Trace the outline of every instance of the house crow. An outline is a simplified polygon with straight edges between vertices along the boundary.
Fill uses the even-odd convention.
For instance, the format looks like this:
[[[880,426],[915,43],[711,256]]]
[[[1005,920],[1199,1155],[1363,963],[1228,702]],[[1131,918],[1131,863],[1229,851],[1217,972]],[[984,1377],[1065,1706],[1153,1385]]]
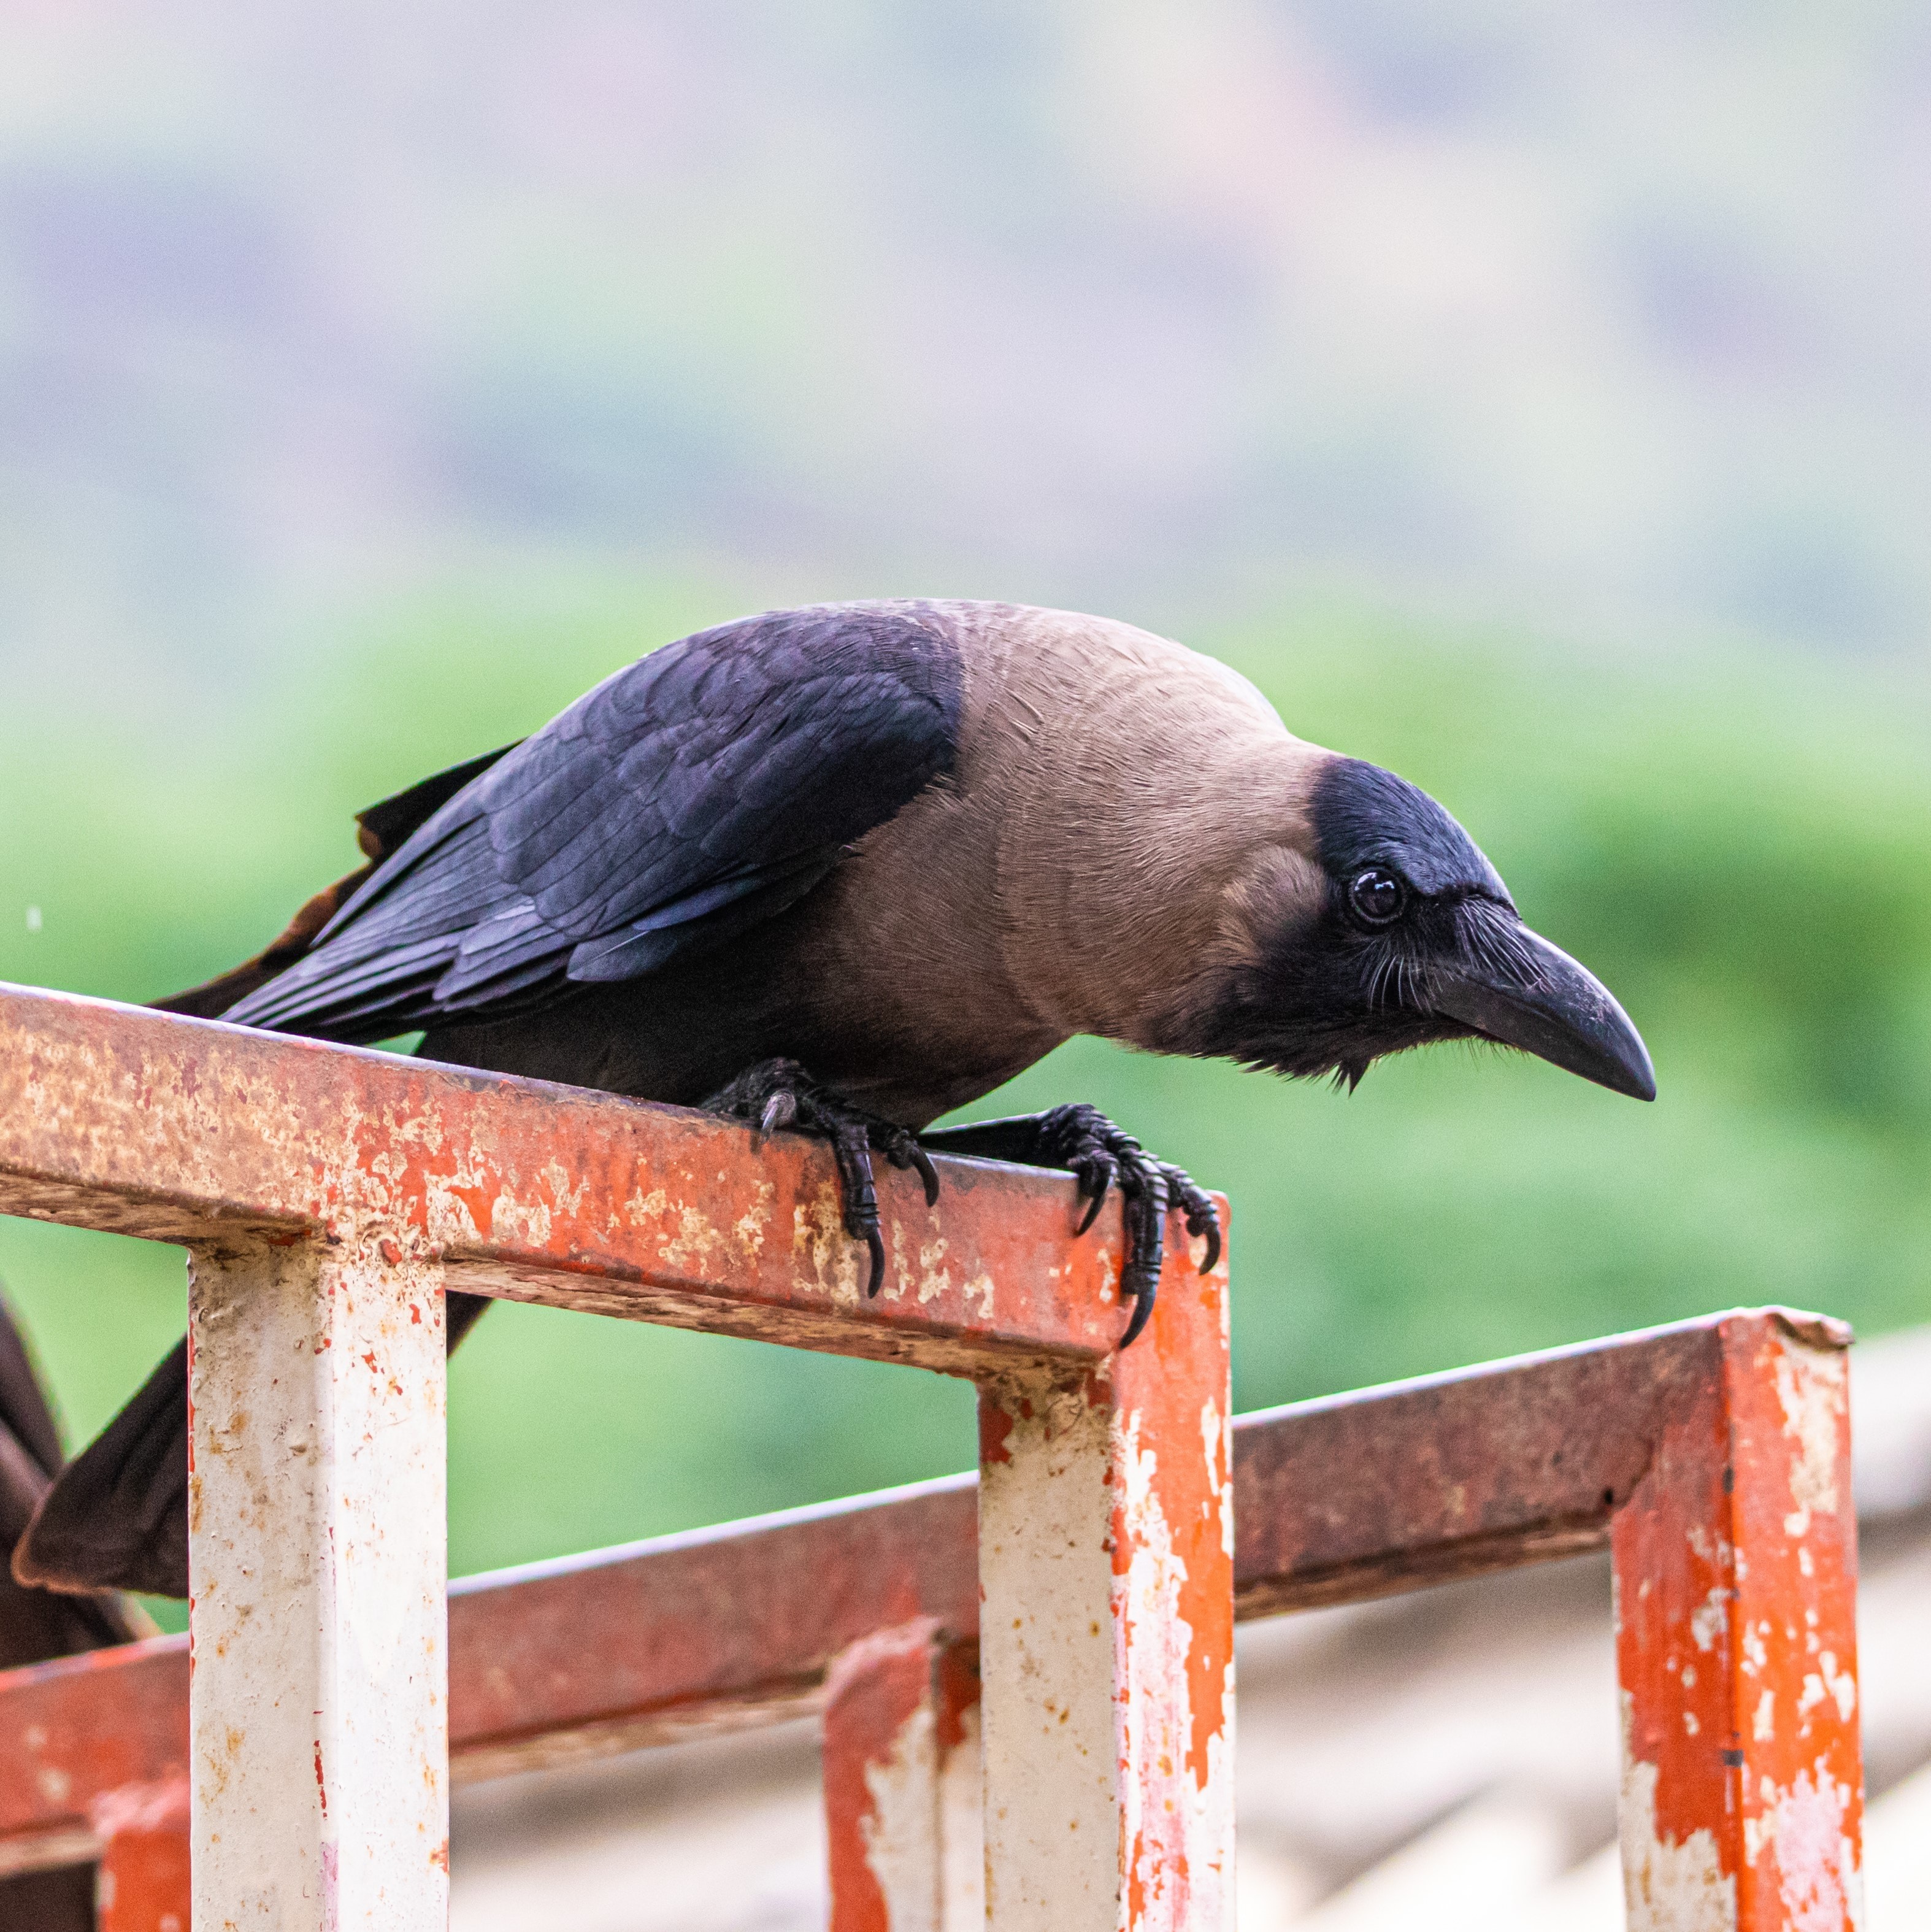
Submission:
[[[1475,1036],[1522,1048],[1624,1094],[1651,1097],[1654,1078],[1639,1035],[1603,985],[1522,923],[1497,872],[1445,810],[1393,774],[1295,739],[1251,685],[1213,660],[1120,622],[1007,604],[904,602],[818,607],[763,615],[688,638],[616,673],[531,737],[364,813],[365,868],[317,898],[262,958],[168,1006],[337,1042],[370,1042],[420,1028],[430,1058],[717,1110],[754,1126],[826,1137],[839,1167],[846,1230],[882,1262],[870,1152],[935,1180],[928,1149],[1066,1167],[1078,1175],[1087,1226],[1114,1185],[1126,1203],[1128,1344],[1152,1310],[1167,1211],[1217,1246],[1213,1205],[1198,1189],[1090,1107],[934,1132],[934,1119],[992,1090],[1075,1034],[1354,1084],[1375,1057],[1433,1041]],[[57,1583],[184,1592],[184,1357],[177,1352],[55,1487],[15,1561],[22,1574]],[[452,1329],[474,1318],[475,1304],[452,1296]]]

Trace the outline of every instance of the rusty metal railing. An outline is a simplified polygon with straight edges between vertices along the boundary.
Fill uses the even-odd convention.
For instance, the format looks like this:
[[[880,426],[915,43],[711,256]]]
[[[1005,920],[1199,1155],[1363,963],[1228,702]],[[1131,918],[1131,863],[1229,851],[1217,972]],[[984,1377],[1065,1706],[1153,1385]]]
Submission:
[[[943,1763],[982,1709],[989,1914],[1000,1927],[1209,1927],[1231,1922],[1231,1622],[1611,1546],[1625,1743],[1622,1837],[1632,1925],[1847,1928],[1855,1922],[1861,1813],[1844,1330],[1786,1311],[1746,1312],[1239,1418],[1226,1461],[1225,1280],[1171,1280],[1145,1345],[1108,1358],[1120,1240],[1071,1242],[1069,1186],[1017,1170],[952,1166],[938,1210],[886,1178],[892,1280],[869,1305],[838,1233],[828,1162],[793,1143],[751,1156],[741,1134],[697,1117],[41,994],[0,994],[0,1208],[187,1242],[193,1253],[197,1533],[192,1697],[185,1640],[166,1639],[0,1675],[0,1872],[98,1858],[105,1932],[186,1925],[190,1834],[196,1925],[218,1924],[278,1885],[284,1924],[318,1925],[331,1874],[338,1925],[440,1922],[445,1762],[461,1778],[815,1708],[823,1714],[834,1932],[942,1924]],[[982,1482],[969,1477],[451,1586],[442,1694],[439,1281],[973,1373],[982,1387]],[[398,1821],[375,1820],[401,1764],[429,1794]],[[293,1694],[319,1714],[289,1725],[265,1706]],[[312,1526],[291,1563],[271,1546],[289,1521]],[[274,1524],[250,1522],[263,1481],[279,1485]],[[263,1399],[291,1356],[303,1365],[294,1391]],[[355,1699],[400,1703],[365,1728]],[[410,1547],[364,1551],[372,1529]]]

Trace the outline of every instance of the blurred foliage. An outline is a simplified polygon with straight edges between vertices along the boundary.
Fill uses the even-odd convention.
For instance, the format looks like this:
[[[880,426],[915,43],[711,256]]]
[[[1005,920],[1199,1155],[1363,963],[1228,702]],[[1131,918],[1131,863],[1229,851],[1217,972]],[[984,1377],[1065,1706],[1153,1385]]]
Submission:
[[[1921,682],[1897,668],[1766,658],[1633,667],[1313,609],[1195,640],[1247,670],[1302,735],[1396,767],[1442,798],[1484,844],[1533,923],[1604,974],[1645,1031],[1662,1096],[1645,1108],[1524,1059],[1459,1048],[1378,1066],[1353,1098],[1210,1064],[1157,1060],[1078,1041],[982,1105],[985,1112],[1091,1098],[1234,1199],[1237,1405],[1243,1408],[1751,1301],[1825,1307],[1874,1330],[1931,1316],[1931,775]],[[256,948],[306,893],[354,863],[349,814],[415,777],[524,732],[637,651],[722,614],[730,602],[694,584],[643,597],[620,588],[532,608],[448,604],[396,613],[349,645],[309,656],[282,688],[237,690],[226,710],[37,729],[0,769],[0,977],[139,1000],[202,977]],[[973,1454],[970,1390],[931,1376],[505,1304],[463,1348],[452,1373],[452,1563],[467,1571],[964,1467]],[[0,1221],[0,1270],[29,1326],[76,1441],[98,1426],[180,1330],[184,1296],[178,1256],[112,1238]]]

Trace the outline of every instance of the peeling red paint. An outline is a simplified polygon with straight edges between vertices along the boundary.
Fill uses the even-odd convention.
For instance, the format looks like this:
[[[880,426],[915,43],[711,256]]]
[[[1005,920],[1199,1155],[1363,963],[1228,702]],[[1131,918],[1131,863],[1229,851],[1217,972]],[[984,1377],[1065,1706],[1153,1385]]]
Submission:
[[[1224,1294],[1204,1294],[1183,1251],[1174,1252],[1153,1322],[1136,1347],[1089,1370],[982,1385],[982,1532],[998,1556],[999,1597],[983,1620],[988,1820],[1001,1815],[999,1778],[1015,1778],[1001,1825],[988,1824],[988,1868],[993,1922],[1007,1912],[1021,1922],[1116,1922],[1127,1932],[1204,1932],[1231,1922],[1233,1846],[1230,1718],[1234,1586],[1227,1433],[1228,1351]],[[1089,1782],[1093,1753],[1103,1749],[1113,1764],[1110,1802]],[[1070,1836],[1097,1833],[1108,1850],[1067,1852]],[[1060,1743],[1036,1764],[1042,1718]],[[1097,1694],[1111,1702],[1097,1723],[1084,1701]]]
[[[1715,1326],[1696,1382],[1678,1399],[1648,1471],[1615,1520],[1618,1669],[1625,1703],[1626,1814],[1625,1867],[1633,1899],[1673,1898],[1691,1888],[1719,1892],[1740,1932],[1848,1932],[1861,1920],[1861,1780],[1855,1683],[1855,1522],[1850,1508],[1849,1413],[1843,1336],[1820,1337],[1768,1313],[1732,1316]]]
[[[1186,1657],[1192,1724],[1185,1761],[1197,1792],[1209,1787],[1210,1746],[1226,1742],[1225,1700],[1233,1657],[1232,1487],[1226,1378],[1227,1339],[1222,1300],[1212,1282],[1188,1271],[1171,1285],[1174,1292],[1156,1307],[1153,1324],[1167,1323],[1156,1371],[1142,1372],[1131,1354],[1117,1358],[1114,1368],[1120,1412],[1162,1446],[1156,1473],[1162,1514],[1183,1578],[1177,1612],[1192,1634]],[[1128,1498],[1114,1507],[1115,1572],[1123,1576],[1131,1561]],[[1184,1325],[1168,1311],[1176,1297],[1189,1298],[1192,1317]],[[1223,1228],[1229,1216],[1225,1201],[1220,1202]]]
[[[96,1932],[188,1932],[191,1902],[189,1788],[186,1779],[177,1777],[160,1784],[127,1786],[103,1795],[90,1808],[92,1826],[100,1843]]]
[[[1011,1462],[1010,1453],[1007,1445],[1014,1426],[1014,1417],[1000,1404],[982,1404],[979,1411],[979,1453],[982,1466],[988,1463],[1003,1464]]]

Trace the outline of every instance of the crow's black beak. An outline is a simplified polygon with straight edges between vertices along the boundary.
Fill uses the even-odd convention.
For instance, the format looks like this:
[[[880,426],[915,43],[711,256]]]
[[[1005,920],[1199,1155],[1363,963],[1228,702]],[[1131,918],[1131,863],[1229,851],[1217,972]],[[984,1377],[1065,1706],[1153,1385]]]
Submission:
[[[1429,1004],[1491,1040],[1526,1052],[1614,1090],[1645,1101],[1655,1098],[1654,1071],[1643,1040],[1609,988],[1579,964],[1525,926],[1504,908],[1486,904],[1467,909],[1490,927],[1474,955],[1438,968],[1429,987]]]

